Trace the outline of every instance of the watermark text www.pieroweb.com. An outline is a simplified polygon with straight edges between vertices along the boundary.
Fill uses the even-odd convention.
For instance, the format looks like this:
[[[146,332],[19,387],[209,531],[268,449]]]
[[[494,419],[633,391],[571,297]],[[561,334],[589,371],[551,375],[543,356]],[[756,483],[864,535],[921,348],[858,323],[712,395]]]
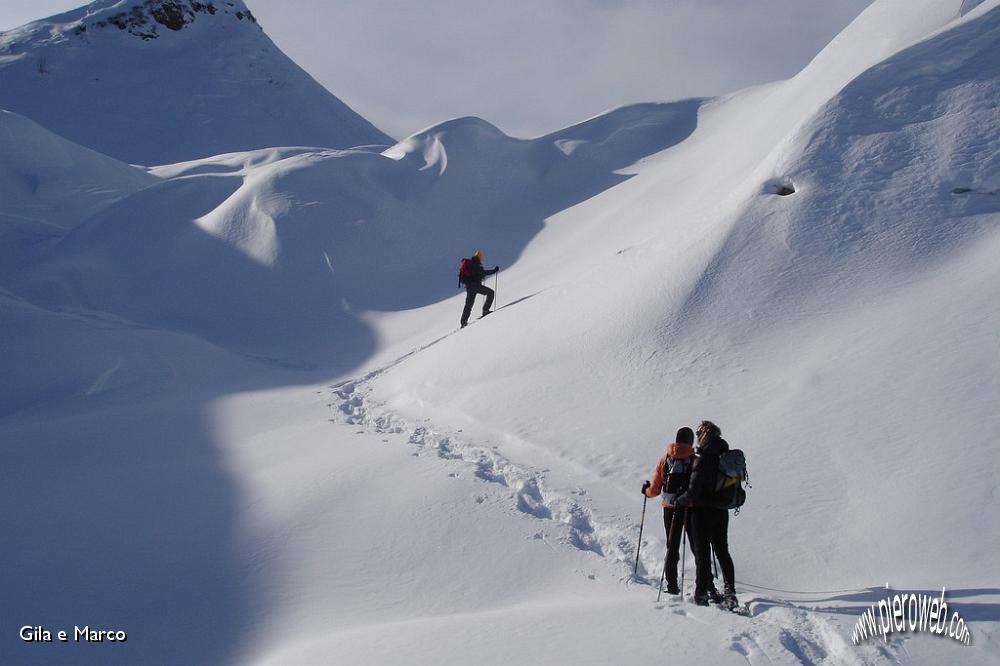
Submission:
[[[921,632],[939,635],[966,645],[971,645],[971,630],[957,610],[950,609],[945,599],[947,589],[942,587],[940,595],[909,593],[901,593],[887,596],[863,612],[852,632],[852,642],[857,645],[871,638],[881,636],[886,643],[892,633]]]

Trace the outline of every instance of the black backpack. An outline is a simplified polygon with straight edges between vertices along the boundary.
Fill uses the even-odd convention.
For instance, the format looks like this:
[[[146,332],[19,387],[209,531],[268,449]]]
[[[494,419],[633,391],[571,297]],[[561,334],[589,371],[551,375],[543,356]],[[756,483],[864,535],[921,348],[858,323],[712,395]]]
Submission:
[[[674,500],[686,491],[690,480],[694,456],[687,458],[673,458],[667,457],[664,467],[664,479],[662,491],[665,501],[670,504],[673,504]]]
[[[715,491],[712,504],[716,507],[728,510],[733,509],[737,514],[746,501],[746,492],[743,486],[750,487],[744,452],[738,449],[732,449],[722,453],[719,457],[718,473],[716,478]]]

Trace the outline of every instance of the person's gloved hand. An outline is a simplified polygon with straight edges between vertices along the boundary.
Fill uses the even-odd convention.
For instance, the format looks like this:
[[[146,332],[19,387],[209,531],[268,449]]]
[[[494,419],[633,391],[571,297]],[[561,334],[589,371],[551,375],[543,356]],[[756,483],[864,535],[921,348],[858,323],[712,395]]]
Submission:
[[[646,495],[648,489],[650,488],[651,484],[649,480],[646,480],[642,486],[642,494]]]
[[[499,271],[499,267],[497,264],[494,269],[495,272]]]

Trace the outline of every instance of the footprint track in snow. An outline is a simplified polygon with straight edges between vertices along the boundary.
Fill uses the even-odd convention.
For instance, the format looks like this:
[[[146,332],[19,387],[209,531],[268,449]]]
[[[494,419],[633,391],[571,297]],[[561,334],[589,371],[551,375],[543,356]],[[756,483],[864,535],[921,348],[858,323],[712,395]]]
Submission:
[[[490,446],[471,443],[461,436],[461,429],[451,433],[440,432],[426,423],[413,424],[368,399],[370,381],[420,349],[364,377],[330,386],[335,400],[330,406],[340,415],[333,422],[352,425],[381,434],[402,434],[416,456],[433,451],[440,459],[461,465],[479,480],[508,489],[507,499],[513,510],[551,524],[555,542],[604,558],[620,568],[622,583],[645,582],[655,588],[658,576],[649,576],[645,560],[640,560],[640,576],[631,576],[637,544],[635,538],[638,527],[630,521],[603,521],[586,505],[588,492],[578,487],[561,492],[545,487],[544,471],[515,465]],[[794,662],[812,664],[866,663],[875,660],[893,659],[893,655],[884,649],[866,655],[850,649],[847,639],[823,617],[807,608],[767,603],[764,610],[745,620],[754,624],[749,631],[736,631],[728,639],[728,649],[740,654],[749,664]],[[654,607],[699,623],[715,623],[719,620],[668,602]],[[533,535],[551,546],[548,528]],[[487,496],[479,495],[469,500],[481,504],[487,501]],[[464,471],[451,471],[450,477],[466,476]]]
[[[590,552],[619,564],[631,566],[629,552],[633,553],[637,543],[626,534],[627,528],[602,524],[595,520],[592,510],[582,505],[587,493],[577,487],[560,494],[545,487],[543,471],[517,466],[490,447],[468,443],[459,437],[458,433],[450,434],[439,432],[426,424],[415,425],[370,403],[367,397],[368,382],[399,362],[399,360],[358,380],[351,380],[330,387],[336,401],[330,405],[339,413],[339,418],[331,421],[358,426],[377,433],[404,434],[415,455],[432,450],[442,459],[457,462],[468,467],[475,478],[510,489],[514,509],[536,519],[553,522],[559,534],[556,540],[582,551]],[[452,472],[452,476],[464,475]]]

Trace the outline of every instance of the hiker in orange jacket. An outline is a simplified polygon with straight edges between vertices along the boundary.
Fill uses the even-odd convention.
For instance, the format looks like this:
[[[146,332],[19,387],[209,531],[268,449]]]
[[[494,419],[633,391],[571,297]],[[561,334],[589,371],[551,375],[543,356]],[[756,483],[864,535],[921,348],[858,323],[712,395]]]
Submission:
[[[694,441],[694,433],[690,427],[682,427],[677,431],[676,441],[668,445],[667,450],[658,462],[654,471],[652,482],[646,481],[643,485],[643,492],[648,497],[657,497],[662,493],[663,517],[667,540],[667,554],[665,564],[666,592],[675,596],[680,593],[677,581],[677,564],[680,556],[681,536],[686,524],[686,510],[682,507],[674,507],[674,500],[687,489],[695,456]]]

